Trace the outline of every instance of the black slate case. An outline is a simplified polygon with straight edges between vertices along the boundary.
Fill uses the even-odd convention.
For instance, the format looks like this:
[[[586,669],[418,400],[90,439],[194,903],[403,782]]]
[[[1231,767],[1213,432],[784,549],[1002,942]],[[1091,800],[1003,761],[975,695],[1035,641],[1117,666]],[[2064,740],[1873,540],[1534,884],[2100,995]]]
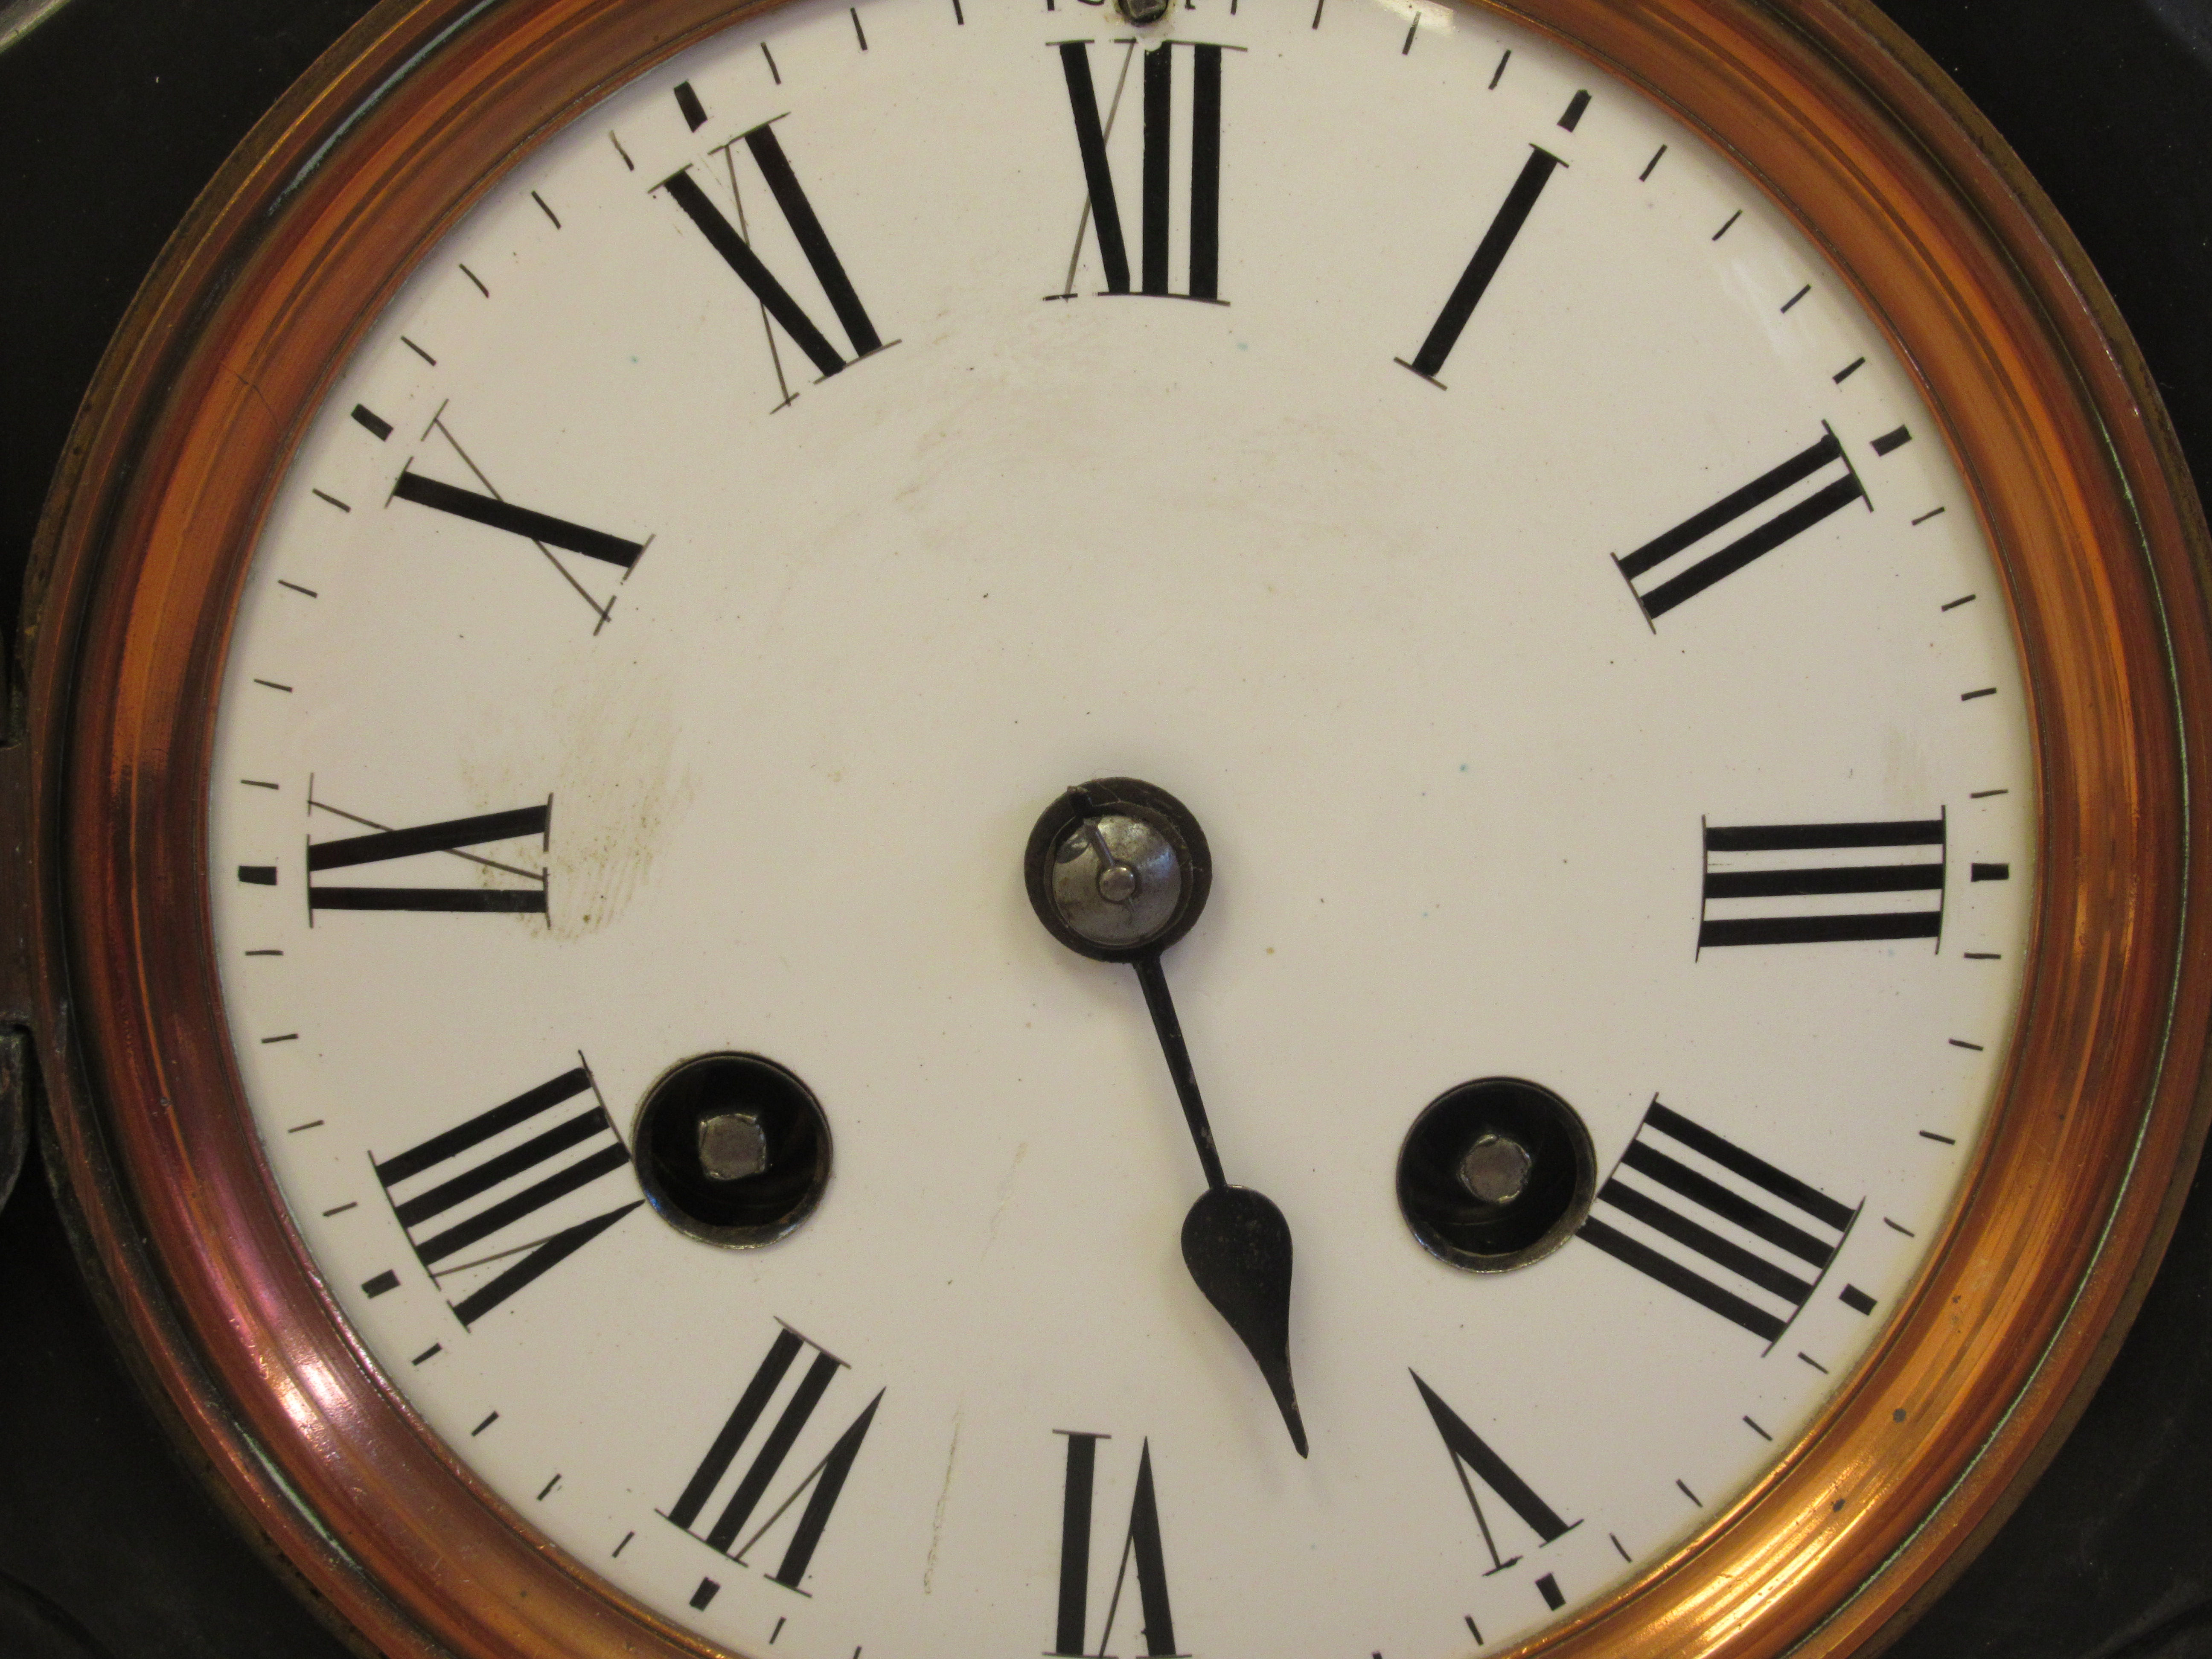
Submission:
[[[368,6],[362,0],[71,0],[0,55],[0,613],[12,640],[15,595],[47,483],[102,348],[169,231],[251,122]],[[86,1292],[36,1157],[0,1218],[0,1659],[337,1659],[347,1651],[229,1524],[163,1436],[125,1370]],[[2130,322],[2199,478],[2212,478],[2212,0],[1891,0],[1885,9],[1950,72],[2015,147],[2081,239]],[[2201,1179],[2136,1328],[2076,1431],[1994,1543],[1891,1651],[1894,1659],[2212,1659],[2212,1180]],[[23,9],[0,3],[0,35]]]

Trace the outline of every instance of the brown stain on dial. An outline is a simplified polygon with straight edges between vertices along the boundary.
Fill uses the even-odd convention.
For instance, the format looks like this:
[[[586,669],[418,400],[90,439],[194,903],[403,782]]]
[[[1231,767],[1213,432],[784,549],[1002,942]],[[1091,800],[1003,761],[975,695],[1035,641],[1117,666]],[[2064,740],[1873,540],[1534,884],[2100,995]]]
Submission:
[[[545,869],[550,881],[547,922],[555,939],[573,941],[603,931],[619,919],[649,877],[659,852],[696,797],[695,781],[678,760],[678,723],[669,683],[647,674],[596,675],[564,682],[553,701],[548,749],[553,763],[465,762],[462,777],[477,811],[497,810],[544,788],[551,795],[550,832],[543,851],[526,843],[516,864]],[[484,885],[512,887],[516,878],[499,870],[478,868]]]

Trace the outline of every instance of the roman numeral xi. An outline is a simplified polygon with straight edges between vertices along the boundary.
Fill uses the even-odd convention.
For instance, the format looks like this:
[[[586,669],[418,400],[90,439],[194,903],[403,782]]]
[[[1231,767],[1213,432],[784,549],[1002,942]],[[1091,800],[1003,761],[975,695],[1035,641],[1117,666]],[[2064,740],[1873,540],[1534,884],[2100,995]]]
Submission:
[[[1223,46],[1170,42],[1143,52],[1139,290],[1143,295],[1218,302]],[[1127,244],[1107,149],[1130,61],[1126,54],[1110,105],[1102,121],[1085,41],[1057,42],[1088,195],[1085,217],[1095,241],[1109,295],[1132,293]],[[1170,289],[1170,230],[1173,189],[1170,157],[1175,47],[1184,45],[1191,64],[1191,125],[1187,287],[1180,295]],[[1065,289],[1048,299],[1073,298],[1075,264],[1080,257],[1083,231],[1079,227]]]
[[[497,1267],[493,1275],[450,1306],[465,1328],[472,1325],[640,1206],[636,1197],[593,1214],[588,1201],[565,1201],[629,1166],[629,1155],[598,1097],[589,1071],[581,1065],[372,1166],[422,1267],[436,1282],[477,1268]],[[544,1124],[549,1115],[588,1093],[592,1103]]]
[[[1181,1659],[1176,1651],[1149,1440],[1141,1445],[1127,1531],[1097,1647],[1085,1648],[1091,1571],[1091,1534],[1097,1443],[1109,1436],[1061,1431],[1066,1441],[1061,1549],[1054,1644],[1049,1654],[1072,1659],[1108,1653],[1126,1580],[1133,1563],[1147,1659]]]
[[[1856,1221],[1858,1212],[1655,1100],[1578,1231],[1578,1237],[1693,1303],[1773,1343],[1808,1299]]]
[[[1941,938],[1947,868],[1947,817],[1930,820],[1743,826],[1706,825],[1698,949],[1763,945]]]
[[[754,161],[848,342],[855,361],[885,348],[778,140],[772,124],[763,124],[741,135],[741,141]],[[753,251],[746,237],[727,220],[692,176],[688,166],[661,180],[659,185],[824,378],[839,373],[849,365],[820,328]]]
[[[799,1591],[872,1421],[884,1392],[878,1391],[776,1506],[747,1534],[745,1530],[845,1362],[787,1327],[782,1326],[665,1519],[740,1565],[752,1547],[803,1496],[807,1500],[770,1582]],[[702,1534],[696,1528],[769,1408],[780,1396],[782,1407]],[[708,1577],[696,1589],[690,1605],[703,1609],[720,1586]],[[812,1357],[788,1392],[782,1388],[801,1354]]]

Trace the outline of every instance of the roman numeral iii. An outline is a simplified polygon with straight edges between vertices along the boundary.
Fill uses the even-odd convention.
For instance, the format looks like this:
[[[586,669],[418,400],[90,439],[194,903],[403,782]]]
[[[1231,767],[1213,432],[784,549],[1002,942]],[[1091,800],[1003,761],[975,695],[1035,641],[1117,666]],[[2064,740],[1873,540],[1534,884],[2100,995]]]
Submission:
[[[749,1534],[746,1529],[845,1362],[783,1325],[675,1504],[665,1514],[670,1522],[740,1565],[757,1541],[803,1497],[807,1500],[770,1581],[799,1590],[872,1422],[884,1391],[876,1394],[785,1496]],[[696,1527],[770,1407],[780,1397],[781,1407],[702,1534]],[[692,1605],[702,1607],[720,1586],[704,1580]],[[787,1392],[783,1387],[801,1354],[812,1357]]]
[[[1170,41],[1142,53],[1142,133],[1139,292],[1146,295],[1218,301],[1219,211],[1223,46]],[[1123,224],[1107,148],[1137,44],[1129,42],[1104,119],[1101,116],[1085,41],[1057,43],[1088,194],[1086,212],[1109,295],[1131,294],[1131,270]],[[1170,156],[1175,46],[1184,46],[1191,68],[1191,125],[1187,288],[1180,295],[1170,289],[1170,228],[1173,189]],[[1079,228],[1065,290],[1048,298],[1070,299],[1084,236]]]
[[[629,1166],[629,1155],[597,1097],[590,1073],[580,1066],[374,1165],[374,1171],[424,1270],[437,1282],[483,1267],[497,1270],[450,1307],[465,1327],[472,1325],[621,1220],[643,1201],[636,1197],[593,1214],[592,1200],[568,1201]],[[592,1099],[580,1110],[550,1115],[587,1094]]]
[[[1835,434],[1825,428],[1822,439],[1625,556],[1615,555],[1615,562],[1650,623],[1796,538],[1864,495],[1858,477]],[[1822,474],[1829,475],[1819,488],[1747,530],[1737,524],[1786,492]]]
[[[763,124],[741,137],[847,337],[855,361],[883,349],[884,345],[776,137],[772,124]],[[824,378],[840,373],[848,363],[692,177],[688,166],[660,181],[660,185]]]
[[[1870,940],[1941,939],[1947,866],[1947,818],[1930,820],[1743,826],[1706,825],[1698,949]]]
[[[547,914],[550,881],[545,870],[523,868],[466,850],[532,836],[550,842],[550,799],[540,805],[404,829],[375,828],[371,833],[307,843],[307,900],[311,915],[325,909],[459,913]],[[404,859],[431,853],[450,853],[480,866],[517,877],[532,884],[520,887],[359,885],[316,883],[314,874]],[[351,813],[337,813],[356,823],[368,822]],[[336,812],[318,800],[310,805]]]
[[[1141,1443],[1133,1498],[1119,1564],[1096,1648],[1085,1648],[1091,1569],[1091,1528],[1097,1443],[1109,1436],[1061,1431],[1066,1443],[1058,1602],[1053,1655],[1074,1659],[1087,1653],[1104,1655],[1109,1650],[1126,1580],[1133,1563],[1142,1620],[1142,1636],[1147,1659],[1171,1659],[1176,1651],[1149,1440]]]
[[[1810,1297],[1857,1218],[1858,1209],[1840,1202],[1655,1100],[1577,1233],[1581,1238],[1682,1296],[1772,1344]]]

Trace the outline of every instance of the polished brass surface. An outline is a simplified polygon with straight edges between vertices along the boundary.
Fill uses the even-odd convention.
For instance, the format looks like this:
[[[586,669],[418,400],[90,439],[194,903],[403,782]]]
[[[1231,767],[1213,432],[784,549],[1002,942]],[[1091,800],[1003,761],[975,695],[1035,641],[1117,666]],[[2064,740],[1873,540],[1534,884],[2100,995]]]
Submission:
[[[1959,1206],[1887,1335],[1767,1480],[1677,1554],[1601,1607],[1521,1650],[1561,1656],[1841,1654],[1878,1639],[1956,1567],[2081,1407],[2152,1273],[2201,1141],[2212,938],[2204,911],[2206,750],[2183,712],[2212,709],[2203,523],[2151,383],[2083,256],[2007,150],[1935,68],[1862,0],[1527,0],[1503,8],[1644,86],[1733,154],[1827,252],[1921,377],[2002,560],[2033,702],[2041,808],[2036,948],[2000,1104]],[[259,126],[171,244],[103,364],[41,528],[29,793],[35,832],[37,1024],[56,1136],[114,1315],[222,1485],[343,1620],[387,1654],[586,1656],[708,1652],[554,1552],[439,1449],[346,1331],[279,1206],[239,1091],[210,951],[204,822],[214,703],[236,597],[270,489],[337,364],[418,258],[497,175],[588,100],[752,8],[710,0],[393,1],[368,17]]]

